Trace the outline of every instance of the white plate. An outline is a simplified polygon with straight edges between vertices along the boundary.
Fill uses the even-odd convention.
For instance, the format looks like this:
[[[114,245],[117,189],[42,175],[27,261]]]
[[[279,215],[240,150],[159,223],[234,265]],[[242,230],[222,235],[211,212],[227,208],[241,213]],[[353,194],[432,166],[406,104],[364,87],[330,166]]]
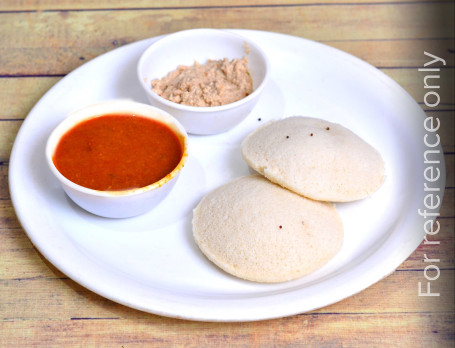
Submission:
[[[124,46],[92,60],[65,77],[45,94],[25,119],[15,142],[11,156],[9,173],[11,197],[19,219],[32,242],[49,261],[76,282],[105,297],[137,309],[166,316],[209,321],[247,321],[280,317],[308,311],[337,302],[366,288],[391,273],[415,250],[422,240],[424,219],[417,214],[418,208],[424,208],[423,172],[424,134],[423,122],[425,115],[416,102],[397,84],[375,68],[352,56],[319,43],[285,35],[257,31],[235,30],[260,44],[268,55],[272,69],[271,80],[256,108],[246,120],[232,131],[214,136],[190,136],[190,158],[173,191],[157,209],[141,217],[119,220],[105,219],[90,214],[75,206],[65,195],[45,165],[44,154],[45,141],[53,128],[72,110],[97,101],[113,98],[129,98],[146,103],[144,93],[136,80],[135,68],[139,56],[156,38],[145,40]],[[261,284],[240,280],[221,271],[202,255],[193,241],[191,228],[192,210],[205,193],[222,184],[249,172],[240,154],[240,141],[253,129],[268,120],[295,114],[314,116],[340,123],[354,131],[379,150],[386,163],[387,178],[382,188],[370,198],[353,203],[337,205],[345,227],[345,241],[341,252],[327,265],[313,274],[294,281],[277,284]],[[442,149],[438,146],[441,171],[445,173]],[[441,200],[446,178],[432,185],[441,188]]]

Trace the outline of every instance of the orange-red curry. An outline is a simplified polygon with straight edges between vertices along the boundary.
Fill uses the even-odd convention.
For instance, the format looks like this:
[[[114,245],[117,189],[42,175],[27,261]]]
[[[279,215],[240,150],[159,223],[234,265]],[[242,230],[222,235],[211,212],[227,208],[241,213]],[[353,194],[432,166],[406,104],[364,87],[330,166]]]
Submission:
[[[110,114],[97,117],[81,122],[64,134],[56,148],[53,158],[54,163],[58,170],[67,178],[75,183],[88,188],[99,190],[122,190],[147,186],[165,177],[176,167],[182,158],[183,152],[182,144],[178,136],[165,124],[148,118],[134,115],[126,115]]]

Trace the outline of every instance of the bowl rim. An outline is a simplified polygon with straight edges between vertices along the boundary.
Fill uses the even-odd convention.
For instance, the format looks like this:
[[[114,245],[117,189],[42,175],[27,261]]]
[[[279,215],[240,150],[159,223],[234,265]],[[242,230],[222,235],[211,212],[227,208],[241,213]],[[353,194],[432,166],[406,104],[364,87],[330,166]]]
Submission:
[[[225,29],[203,28],[195,28],[174,32],[163,36],[154,42],[144,50],[139,59],[137,65],[137,76],[142,87],[149,96],[168,107],[184,111],[205,113],[229,110],[237,107],[257,97],[264,88],[269,78],[270,72],[270,63],[264,50],[252,40],[244,36]],[[264,76],[260,84],[254,89],[252,93],[245,97],[234,102],[218,106],[204,106],[202,107],[176,103],[168,100],[160,96],[152,90],[152,88],[144,81],[145,79],[142,74],[143,67],[147,58],[154,50],[167,42],[167,41],[177,37],[189,35],[193,33],[199,35],[210,33],[212,35],[222,35],[234,37],[246,43],[248,47],[252,47],[258,52],[264,63]]]
[[[151,105],[123,99],[114,99],[88,105],[71,112],[61,121],[54,128],[46,140],[45,153],[46,161],[51,171],[61,184],[81,193],[93,196],[102,197],[128,197],[137,195],[152,191],[163,186],[177,176],[183,168],[188,158],[188,135],[185,129],[178,120],[165,111],[161,109]],[[116,113],[120,114],[132,112],[140,116],[154,119],[167,124],[173,124],[172,132],[179,133],[177,135],[182,143],[182,155],[180,161],[174,169],[164,177],[157,181],[144,187],[121,190],[104,191],[85,187],[74,182],[65,177],[56,167],[52,159],[55,150],[60,140],[68,131],[82,122],[94,118]],[[118,110],[103,111],[91,113],[85,116],[84,113],[93,108],[104,108],[118,108]],[[145,115],[138,111],[131,111],[134,107],[139,108],[145,108],[153,112],[153,115]],[[160,118],[154,118],[158,114]]]

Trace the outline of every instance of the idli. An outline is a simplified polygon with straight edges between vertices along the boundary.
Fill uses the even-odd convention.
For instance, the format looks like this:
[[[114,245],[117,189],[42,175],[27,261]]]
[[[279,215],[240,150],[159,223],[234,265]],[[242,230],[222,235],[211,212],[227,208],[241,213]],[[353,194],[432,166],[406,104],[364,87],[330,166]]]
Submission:
[[[276,121],[272,121],[260,127],[247,136],[242,143],[242,156],[249,166],[273,182],[304,196],[318,201],[345,202],[357,200],[367,197],[379,189],[383,182],[385,173],[384,162],[378,151],[350,130],[338,124],[319,119],[300,116],[293,116]]]
[[[328,262],[341,248],[343,237],[343,229],[340,217],[331,203],[313,201],[274,184],[260,175],[252,175],[238,178],[212,191],[202,199],[193,212],[193,234],[195,242],[208,259],[225,271],[240,278],[258,282],[281,282],[296,279],[316,270]]]

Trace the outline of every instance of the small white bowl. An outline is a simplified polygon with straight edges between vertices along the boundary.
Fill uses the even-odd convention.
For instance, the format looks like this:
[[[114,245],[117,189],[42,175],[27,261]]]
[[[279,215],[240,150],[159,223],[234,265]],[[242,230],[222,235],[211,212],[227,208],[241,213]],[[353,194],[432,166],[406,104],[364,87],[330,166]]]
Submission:
[[[127,100],[112,100],[88,106],[73,112],[56,127],[48,138],[45,151],[46,160],[51,171],[58,180],[66,193],[74,202],[87,211],[100,216],[112,218],[125,218],[142,214],[152,209],[165,198],[175,184],[178,176],[184,166],[188,156],[188,136],[183,126],[166,112],[152,106]],[[153,119],[166,124],[176,133],[183,145],[183,155],[177,167],[166,177],[150,185],[140,188],[116,191],[100,191],[81,186],[69,180],[59,172],[54,163],[52,158],[61,137],[69,130],[81,122],[97,116],[109,114],[134,114]]]
[[[214,29],[191,29],[168,35],[152,44],[149,48],[145,50],[138,62],[137,71],[139,80],[151,104],[167,111],[181,122],[188,133],[204,135],[222,133],[234,127],[248,116],[256,104],[267,82],[270,70],[268,60],[263,50],[253,42],[246,38],[229,31]],[[244,57],[248,57],[250,73],[253,81],[253,93],[238,101],[225,105],[210,107],[189,106],[172,102],[160,96],[152,91],[151,81],[165,76],[180,65],[192,66],[196,62],[203,64],[208,60],[217,60],[225,58],[231,59]]]

